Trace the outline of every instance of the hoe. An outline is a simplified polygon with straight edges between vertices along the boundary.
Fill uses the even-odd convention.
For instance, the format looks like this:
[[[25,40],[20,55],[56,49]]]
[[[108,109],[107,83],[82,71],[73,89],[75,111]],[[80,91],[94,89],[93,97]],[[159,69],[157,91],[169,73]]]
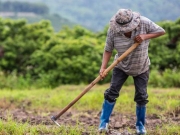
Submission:
[[[60,126],[60,125],[56,120],[61,116],[71,107],[84,95],[98,82],[101,80],[101,76],[100,75],[90,83],[77,97],[63,109],[55,116],[51,116],[51,120],[58,126]],[[128,49],[117,59],[103,72],[103,74],[107,74],[110,71],[120,62],[135,49],[137,48],[137,46],[141,43],[135,43]]]

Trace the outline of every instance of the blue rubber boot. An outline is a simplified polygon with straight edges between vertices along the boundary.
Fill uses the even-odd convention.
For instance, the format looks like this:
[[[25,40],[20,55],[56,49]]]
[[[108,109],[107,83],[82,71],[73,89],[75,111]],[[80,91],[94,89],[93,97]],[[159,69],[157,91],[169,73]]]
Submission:
[[[100,119],[99,132],[108,132],[108,127],[109,119],[115,104],[115,102],[110,102],[106,100],[104,100],[104,101],[101,113]]]
[[[137,105],[136,108],[136,114],[137,118],[136,125],[136,130],[138,135],[145,135],[146,134],[146,130],[144,126],[145,124],[145,120],[146,110],[146,106],[145,105],[141,106]]]

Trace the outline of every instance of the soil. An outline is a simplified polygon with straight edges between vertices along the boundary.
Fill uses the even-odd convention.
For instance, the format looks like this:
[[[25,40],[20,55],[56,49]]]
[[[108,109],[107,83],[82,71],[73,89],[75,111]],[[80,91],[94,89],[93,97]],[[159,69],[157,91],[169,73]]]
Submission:
[[[10,110],[6,108],[1,108],[0,111],[0,119],[4,120],[5,122],[7,119],[7,114],[11,114],[13,119],[18,122],[27,122],[31,125],[36,125],[41,124],[46,125],[52,127],[52,126],[56,126],[54,122],[51,121],[50,117],[56,113],[56,114],[59,112],[38,112],[35,110],[32,111],[21,108],[15,109]],[[93,127],[97,128],[99,124],[99,118],[100,112],[91,111],[79,112],[71,110],[69,110],[60,117],[57,121],[60,125],[69,126],[74,126],[78,124],[78,126],[85,130],[82,131],[82,135],[89,135],[90,131],[88,132],[89,127]],[[132,131],[135,131],[135,123],[136,119],[135,115],[123,115],[119,113],[113,113],[111,116],[109,128],[109,135],[134,135],[135,133],[130,133],[128,129],[132,129]],[[178,111],[173,114],[167,114],[166,117],[160,117],[155,115],[147,116],[146,121],[146,127],[148,130],[152,130],[156,128],[156,126],[157,126],[161,127],[162,125],[166,123],[166,124],[171,123],[171,124],[175,123],[180,125],[180,112]]]

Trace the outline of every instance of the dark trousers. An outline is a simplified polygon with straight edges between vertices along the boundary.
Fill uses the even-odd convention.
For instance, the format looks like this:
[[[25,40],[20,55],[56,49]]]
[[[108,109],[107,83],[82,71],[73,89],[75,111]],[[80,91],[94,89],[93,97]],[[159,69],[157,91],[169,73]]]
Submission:
[[[127,79],[129,75],[128,75],[124,72],[118,68],[114,68],[113,71],[110,87],[106,90],[104,94],[104,98],[110,102],[115,102],[116,100],[119,96],[120,90],[122,86]],[[135,89],[134,101],[138,104],[136,105],[144,105],[148,103],[147,97],[148,99],[147,89],[147,85],[149,77],[149,70],[137,76],[133,77],[134,81]]]

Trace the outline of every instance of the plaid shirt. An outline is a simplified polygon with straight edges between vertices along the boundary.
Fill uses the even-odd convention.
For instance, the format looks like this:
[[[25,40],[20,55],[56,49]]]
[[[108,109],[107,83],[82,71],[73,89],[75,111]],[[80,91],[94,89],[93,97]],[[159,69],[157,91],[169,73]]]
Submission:
[[[109,28],[108,31],[106,41],[105,50],[109,52],[112,52],[114,48],[115,49],[117,50],[117,54],[115,56],[114,60],[115,60],[120,56],[133,44],[134,44],[134,37],[140,34],[148,34],[153,33],[164,32],[164,29],[159,26],[147,18],[142,16],[139,18],[141,19],[140,23],[136,29],[132,31],[131,38],[127,38],[123,33],[117,33],[112,30],[114,29]],[[148,48],[150,40],[145,40],[131,53],[122,61],[115,67],[119,68],[129,75],[136,76],[147,71],[149,69],[150,61],[148,54]]]

